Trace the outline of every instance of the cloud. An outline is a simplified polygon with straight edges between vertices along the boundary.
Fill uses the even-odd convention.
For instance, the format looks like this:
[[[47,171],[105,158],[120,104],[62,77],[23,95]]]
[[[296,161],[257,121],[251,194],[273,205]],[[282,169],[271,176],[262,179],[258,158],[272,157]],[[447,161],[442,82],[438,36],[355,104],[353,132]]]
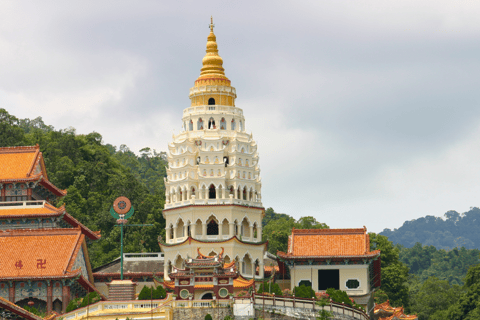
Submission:
[[[188,91],[198,76],[204,54],[210,14],[214,16],[215,30],[226,72],[238,92],[237,106],[244,109],[247,130],[251,131],[259,146],[264,205],[295,216],[312,215],[334,227],[356,227],[366,225],[370,230],[380,231],[385,227],[398,227],[404,220],[431,214],[438,216],[451,209],[463,210],[479,205],[473,195],[479,192],[474,182],[479,177],[475,163],[480,116],[478,83],[480,40],[480,3],[469,1],[341,1],[332,2],[318,1],[275,1],[226,3],[222,1],[168,3],[151,1],[133,2],[106,1],[58,2],[6,2],[0,15],[0,105],[19,118],[43,116],[45,122],[58,128],[75,127],[79,133],[100,132],[105,142],[118,146],[125,143],[135,152],[146,146],[165,151],[174,130],[180,131],[182,111],[189,106]]]

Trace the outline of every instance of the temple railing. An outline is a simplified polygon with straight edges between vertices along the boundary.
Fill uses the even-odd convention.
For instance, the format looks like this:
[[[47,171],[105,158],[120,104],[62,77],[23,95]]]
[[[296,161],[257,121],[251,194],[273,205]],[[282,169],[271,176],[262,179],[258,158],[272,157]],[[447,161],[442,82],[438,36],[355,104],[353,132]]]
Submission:
[[[327,311],[351,317],[355,319],[370,320],[370,318],[366,312],[360,309],[341,303],[330,301],[329,304],[323,307],[316,305],[317,299],[300,298],[283,296],[272,296],[260,294],[253,294],[251,298],[256,308],[263,308],[266,310],[272,310],[281,311],[287,308],[309,310],[317,314],[322,308]],[[235,304],[240,302],[236,299]],[[244,302],[247,299],[242,298]]]

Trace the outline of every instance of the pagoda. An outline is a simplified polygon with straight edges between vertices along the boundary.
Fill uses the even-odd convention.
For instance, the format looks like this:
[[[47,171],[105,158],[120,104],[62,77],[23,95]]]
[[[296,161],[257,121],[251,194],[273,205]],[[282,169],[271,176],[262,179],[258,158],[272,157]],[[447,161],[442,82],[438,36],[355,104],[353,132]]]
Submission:
[[[206,54],[202,61],[203,66],[199,76],[190,90],[190,106],[183,110],[183,130],[178,134],[173,136],[173,140],[168,146],[168,161],[167,176],[165,180],[166,200],[163,215],[166,221],[166,239],[160,239],[159,244],[165,256],[164,271],[165,280],[170,280],[169,275],[175,269],[184,269],[189,258],[195,256],[198,247],[209,256],[217,256],[221,251],[226,264],[236,262],[240,276],[250,279],[262,279],[264,275],[264,257],[267,243],[262,241],[262,220],[265,212],[261,200],[261,183],[257,145],[251,134],[246,132],[246,124],[242,109],[235,105],[236,91],[231,82],[225,75],[222,58],[219,56],[213,22],[207,39]]]
[[[64,205],[58,208],[51,204],[66,195],[66,190],[61,190],[49,181],[43,157],[38,145],[22,147],[8,147],[0,148],[0,253],[0,297],[22,307],[28,304],[49,313],[53,310],[64,313],[70,300],[76,297],[84,297],[88,292],[97,291],[93,285],[93,277],[88,255],[87,241],[99,240],[101,234],[90,230],[66,212]]]

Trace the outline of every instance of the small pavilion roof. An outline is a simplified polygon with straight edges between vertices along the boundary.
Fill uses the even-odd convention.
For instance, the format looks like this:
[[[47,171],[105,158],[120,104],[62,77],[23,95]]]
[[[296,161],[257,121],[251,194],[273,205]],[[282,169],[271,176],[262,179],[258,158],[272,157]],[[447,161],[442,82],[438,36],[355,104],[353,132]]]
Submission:
[[[0,246],[2,249],[2,253],[0,257],[0,278],[7,279],[33,279],[46,278],[50,279],[57,278],[70,278],[75,277],[81,274],[81,269],[72,270],[77,255],[80,250],[85,237],[82,233],[80,228],[76,229],[41,229],[13,230],[0,232]]]
[[[408,315],[404,314],[404,308],[402,307],[392,307],[389,302],[389,300],[387,300],[387,301],[380,304],[377,304],[374,308],[375,319],[376,317],[380,320],[414,320],[418,319],[418,315]]]
[[[288,242],[288,253],[278,251],[277,255],[282,258],[373,258],[379,256],[381,252],[378,250],[370,251],[370,243],[369,236],[365,227],[356,229],[293,229]]]
[[[38,181],[43,186],[48,189],[54,194],[61,197],[66,195],[66,190],[60,190],[49,181],[43,157],[38,144],[34,146],[4,147],[0,148],[0,162],[2,165],[2,170],[0,170],[0,183],[11,182],[25,182]]]
[[[233,284],[234,288],[240,288],[242,289],[250,287],[254,285],[255,281],[254,279],[247,280],[240,275],[235,279],[233,280]]]

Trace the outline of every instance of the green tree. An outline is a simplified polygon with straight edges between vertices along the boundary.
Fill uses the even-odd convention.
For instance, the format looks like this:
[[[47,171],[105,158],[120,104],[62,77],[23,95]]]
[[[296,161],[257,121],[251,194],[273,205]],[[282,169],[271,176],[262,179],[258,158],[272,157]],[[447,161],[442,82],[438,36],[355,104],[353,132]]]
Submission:
[[[422,283],[418,292],[411,297],[411,305],[409,309],[409,312],[417,314],[420,320],[425,320],[430,319],[435,314],[439,315],[443,314],[443,311],[447,310],[449,306],[455,303],[462,291],[461,290],[460,286],[456,285],[451,286],[447,280],[441,280],[435,277],[431,277]]]
[[[343,303],[348,305],[353,306],[353,304],[348,295],[345,291],[339,290],[332,288],[328,288],[326,291],[326,292],[333,301],[339,303]]]
[[[464,288],[465,292],[461,295],[456,303],[450,306],[446,312],[442,315],[445,315],[445,319],[454,320],[470,320],[479,319],[480,313],[480,264],[470,267],[465,278],[465,283]]]
[[[333,312],[332,312],[325,310],[325,306],[327,306],[330,304],[327,298],[323,298],[315,303],[321,308],[319,312],[319,317],[315,318],[318,320],[327,320],[332,319],[334,315]]]
[[[23,129],[19,125],[19,120],[15,116],[11,115],[4,109],[0,107],[0,147],[6,147],[24,145],[24,136],[25,134]]]
[[[399,260],[399,248],[395,247],[387,237],[373,233],[369,233],[370,239],[370,250],[381,250],[381,272],[382,280],[381,289],[386,293],[390,300],[391,306],[408,306],[408,288],[407,284],[408,276],[408,267]]]

